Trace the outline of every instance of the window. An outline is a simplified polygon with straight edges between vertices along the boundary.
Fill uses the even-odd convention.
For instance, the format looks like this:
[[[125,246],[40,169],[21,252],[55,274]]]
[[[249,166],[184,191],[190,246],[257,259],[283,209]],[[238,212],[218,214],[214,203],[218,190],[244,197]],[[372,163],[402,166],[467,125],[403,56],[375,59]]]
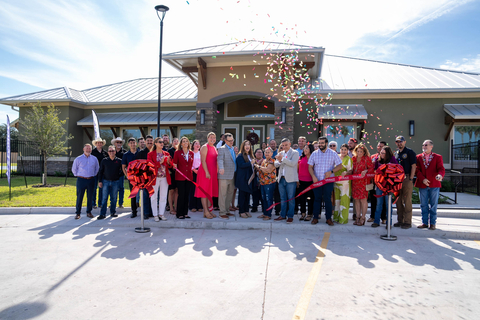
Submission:
[[[454,130],[454,143],[456,144],[460,144],[472,142],[476,142],[476,141],[480,140],[480,125],[472,125],[468,126],[464,125],[455,125]]]
[[[169,128],[164,128],[160,127],[160,135],[157,135],[157,131],[156,127],[153,129],[151,129],[150,134],[151,135],[152,135],[155,140],[156,137],[160,137],[164,135],[162,134],[168,134],[170,139],[168,140],[172,141],[172,138],[171,133]]]
[[[128,139],[132,137],[136,139],[136,140],[140,137],[142,136],[140,130],[138,129],[125,129],[121,132],[123,133],[122,137],[124,137],[121,139],[125,140],[123,147],[124,149],[129,150],[128,141]]]
[[[341,125],[336,123],[324,123],[322,126],[323,130],[323,134],[327,137],[329,142],[332,141],[336,141],[339,146],[345,143],[347,143],[350,138],[356,138],[356,128],[357,124],[354,122],[350,123],[345,123]]]
[[[261,148],[261,144],[264,140],[264,126],[253,126],[247,125],[249,126],[243,126],[243,137],[242,141],[236,144],[240,146],[244,139],[245,141],[247,137],[250,133],[255,133],[258,135],[259,139],[257,144],[253,146],[252,147],[254,152],[257,148]]]
[[[190,142],[193,142],[195,139],[195,132],[196,132],[195,128],[180,128],[180,132],[179,137],[180,138],[184,136],[188,138]]]
[[[250,120],[258,120],[273,119],[275,110],[274,103],[270,101],[266,101],[256,98],[247,98],[249,99],[244,99],[233,101],[227,104],[225,108],[225,119],[227,120],[248,118]]]

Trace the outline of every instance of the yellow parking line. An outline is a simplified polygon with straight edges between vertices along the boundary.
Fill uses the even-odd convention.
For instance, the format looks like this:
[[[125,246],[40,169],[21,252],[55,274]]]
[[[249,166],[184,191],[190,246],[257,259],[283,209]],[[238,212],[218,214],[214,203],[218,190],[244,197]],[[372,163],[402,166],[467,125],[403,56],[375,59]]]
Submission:
[[[480,241],[479,240],[475,240],[476,243],[480,245]]]
[[[329,241],[330,233],[325,232],[315,261],[306,284],[303,291],[292,319],[295,320],[300,320],[304,319],[306,314],[317,279],[325,256],[325,252]]]

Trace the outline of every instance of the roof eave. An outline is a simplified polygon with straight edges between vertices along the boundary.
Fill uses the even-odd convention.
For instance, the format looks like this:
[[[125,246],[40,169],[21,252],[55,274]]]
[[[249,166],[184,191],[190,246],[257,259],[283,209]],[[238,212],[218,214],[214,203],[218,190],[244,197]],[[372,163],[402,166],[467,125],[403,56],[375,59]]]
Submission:
[[[383,93],[465,93],[476,92],[480,93],[480,88],[467,88],[463,89],[453,88],[443,88],[441,89],[369,89],[347,90],[339,90],[341,89],[333,90],[322,90],[305,92],[305,94],[325,94],[332,93],[330,94],[339,93]]]
[[[101,122],[101,125],[104,126],[149,126],[158,124],[155,122],[150,122],[152,121],[148,122]],[[197,121],[176,121],[172,122],[164,121],[161,123],[171,125],[195,125]],[[93,126],[93,122],[77,122],[77,125],[82,126]]]
[[[321,53],[326,50],[322,47],[315,47],[317,48],[305,49],[293,49],[285,50],[287,49],[279,50],[259,50],[247,51],[225,52],[214,52],[191,54],[167,54],[163,55],[163,60],[188,59],[193,58],[215,56],[233,56],[248,55],[252,55],[260,53],[260,52],[265,53],[265,52],[270,53],[281,53],[295,51],[299,53]]]

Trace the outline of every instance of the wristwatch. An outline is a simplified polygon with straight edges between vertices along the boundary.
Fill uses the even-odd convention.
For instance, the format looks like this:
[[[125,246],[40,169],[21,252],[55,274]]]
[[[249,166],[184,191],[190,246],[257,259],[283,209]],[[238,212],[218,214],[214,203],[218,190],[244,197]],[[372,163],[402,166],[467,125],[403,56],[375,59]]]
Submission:
[[[331,173],[334,174],[334,172],[335,171],[331,170]]]

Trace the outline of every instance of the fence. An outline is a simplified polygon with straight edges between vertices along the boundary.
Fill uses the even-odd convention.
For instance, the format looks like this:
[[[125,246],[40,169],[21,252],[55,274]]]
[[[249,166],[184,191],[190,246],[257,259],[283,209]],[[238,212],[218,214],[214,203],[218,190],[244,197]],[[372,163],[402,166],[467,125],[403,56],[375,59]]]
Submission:
[[[452,140],[451,149],[451,169],[459,171],[462,173],[480,173],[480,139],[479,141],[454,145]],[[455,183],[460,182],[459,191],[473,193],[480,195],[480,177],[476,176],[464,176],[460,177],[451,177],[451,180]]]
[[[43,170],[43,158],[40,153],[32,147],[33,142],[20,140],[11,140],[11,172],[23,173],[25,170],[25,174],[30,175],[41,175]],[[0,142],[0,179],[5,176],[7,164],[6,161],[6,139],[1,137]]]

